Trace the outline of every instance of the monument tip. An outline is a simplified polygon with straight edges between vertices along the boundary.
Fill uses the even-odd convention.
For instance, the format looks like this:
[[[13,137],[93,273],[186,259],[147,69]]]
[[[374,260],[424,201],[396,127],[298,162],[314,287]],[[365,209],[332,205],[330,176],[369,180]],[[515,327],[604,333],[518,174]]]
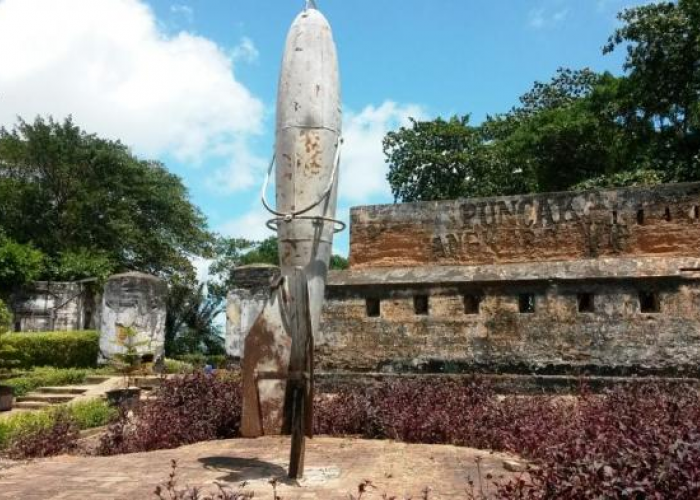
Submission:
[[[318,10],[315,0],[306,0],[306,4],[305,8],[306,10],[310,9],[314,9]]]

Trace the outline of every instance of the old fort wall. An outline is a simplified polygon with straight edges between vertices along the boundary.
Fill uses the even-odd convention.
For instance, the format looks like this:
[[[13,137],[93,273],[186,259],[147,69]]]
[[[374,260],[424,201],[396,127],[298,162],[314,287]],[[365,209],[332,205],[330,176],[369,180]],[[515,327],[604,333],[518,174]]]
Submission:
[[[697,256],[700,239],[700,184],[663,185],[653,189],[630,189],[506,197],[359,207],[352,209],[350,259],[352,268],[440,265],[465,265],[498,264],[586,259],[610,256]]]
[[[317,360],[324,370],[395,371],[465,371],[626,374],[631,373],[700,374],[700,184],[681,184],[644,188],[358,207],[351,211],[351,270],[331,275]]]

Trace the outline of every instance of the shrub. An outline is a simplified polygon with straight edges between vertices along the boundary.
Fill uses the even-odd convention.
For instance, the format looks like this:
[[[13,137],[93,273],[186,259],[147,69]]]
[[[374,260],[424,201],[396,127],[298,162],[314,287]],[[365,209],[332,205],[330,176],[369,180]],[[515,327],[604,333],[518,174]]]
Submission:
[[[12,319],[12,314],[9,310],[4,301],[0,298],[0,335],[1,335],[10,331]]]
[[[390,438],[410,442],[454,444],[517,453],[534,462],[537,467],[529,471],[529,481],[518,480],[500,485],[497,497],[505,500],[561,498],[576,500],[627,498],[632,499],[657,498],[687,500],[700,498],[700,392],[692,386],[673,386],[650,382],[621,386],[600,396],[584,393],[576,400],[551,397],[520,397],[496,398],[485,385],[475,380],[468,382],[417,380],[386,384],[368,390],[354,389],[321,398],[315,412],[316,431],[320,433],[343,434],[359,434],[368,438]]]
[[[11,313],[2,300],[0,300],[0,372],[4,373],[8,371],[19,364],[18,355],[17,351],[14,347],[7,343],[7,339],[12,317]]]
[[[118,415],[118,410],[111,406],[105,401],[101,399],[91,399],[87,400],[73,402],[66,407],[71,419],[80,430],[90,429],[105,426],[114,420]]]
[[[195,367],[191,364],[184,361],[166,358],[164,361],[165,372],[168,374],[183,374],[193,372]]]
[[[19,367],[24,368],[29,368],[37,366],[50,366],[60,368],[89,368],[96,367],[99,353],[99,333],[94,331],[77,331],[71,332],[12,333],[7,335],[7,343],[19,352]]]
[[[5,449],[20,435],[27,433],[31,430],[42,429],[49,427],[53,420],[53,413],[49,411],[39,411],[37,412],[24,412],[0,418],[0,450]]]
[[[30,449],[38,450],[40,456],[46,456],[42,450],[47,450],[49,446],[41,447],[40,442],[44,439],[52,439],[60,429],[68,431],[64,421],[68,420],[73,428],[81,430],[104,426],[114,420],[117,414],[116,410],[108,406],[106,402],[99,399],[91,399],[40,411],[18,413],[0,419],[0,450],[6,450],[3,454],[17,457],[21,454],[23,458],[31,458]],[[68,434],[76,440],[78,436],[72,432]],[[67,441],[63,440],[66,449],[71,447]]]
[[[62,410],[53,417],[47,427],[40,423],[30,424],[21,430],[12,440],[6,454],[10,458],[18,460],[32,458],[43,458],[62,454],[75,448],[79,435],[79,429],[66,410]]]
[[[202,368],[206,365],[211,365],[217,368],[225,368],[228,364],[228,357],[225,355],[207,355],[199,353],[197,354],[188,354],[177,356],[176,359],[180,361],[185,362],[197,368]]]
[[[155,399],[145,402],[134,410],[133,420],[129,418],[127,412],[122,411],[119,419],[111,425],[107,433],[102,438],[98,453],[106,455],[167,449],[202,441],[237,437],[239,434],[242,404],[241,387],[238,379],[227,375],[209,376],[199,373],[164,380]]]
[[[11,386],[16,397],[22,396],[40,387],[47,386],[60,386],[76,384],[80,384],[84,382],[90,371],[85,369],[77,369],[65,368],[61,369],[49,367],[36,368],[20,377],[12,378],[3,381],[3,385]]]

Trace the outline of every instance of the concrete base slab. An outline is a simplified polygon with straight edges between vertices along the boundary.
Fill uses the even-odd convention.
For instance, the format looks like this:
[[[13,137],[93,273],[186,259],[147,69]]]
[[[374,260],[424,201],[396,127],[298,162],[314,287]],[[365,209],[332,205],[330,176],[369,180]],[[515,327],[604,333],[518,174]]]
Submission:
[[[477,459],[480,463],[481,477],[492,473],[494,480],[504,480],[517,475],[504,469],[504,462],[518,459],[509,455],[458,447],[434,445],[413,445],[388,441],[372,441],[318,437],[307,441],[306,476],[298,482],[286,479],[290,442],[287,437],[266,437],[257,439],[243,439],[202,443],[177,449],[111,457],[83,457],[65,456],[19,465],[3,471],[0,481],[0,499],[48,500],[85,499],[131,500],[153,498],[154,487],[167,481],[172,459],[178,462],[178,488],[190,486],[203,488],[205,492],[215,491],[217,483],[233,490],[253,491],[258,499],[273,499],[272,479],[277,480],[277,495],[286,499],[348,499],[350,494],[357,496],[359,485],[367,480],[372,483],[363,499],[381,499],[383,494],[400,498],[421,498],[421,492],[428,486],[433,500],[464,498],[470,477],[478,484]]]

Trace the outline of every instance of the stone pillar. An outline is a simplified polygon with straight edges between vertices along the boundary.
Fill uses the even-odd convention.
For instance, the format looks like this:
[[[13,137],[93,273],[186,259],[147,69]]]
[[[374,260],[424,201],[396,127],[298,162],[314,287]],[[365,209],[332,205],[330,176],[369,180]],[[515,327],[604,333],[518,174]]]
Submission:
[[[151,353],[158,359],[164,356],[167,286],[164,281],[154,276],[135,272],[131,272],[110,277],[105,286],[102,298],[102,306],[100,316],[100,347],[102,358],[109,359],[114,353],[119,352],[120,348],[117,344],[117,326],[134,328],[138,332],[137,341],[147,343],[137,348],[142,354]]]
[[[228,292],[226,312],[226,350],[228,355],[235,358],[243,358],[245,338],[270,297],[270,283],[280,272],[279,267],[270,265],[252,265],[236,268],[233,272],[234,289]]]

